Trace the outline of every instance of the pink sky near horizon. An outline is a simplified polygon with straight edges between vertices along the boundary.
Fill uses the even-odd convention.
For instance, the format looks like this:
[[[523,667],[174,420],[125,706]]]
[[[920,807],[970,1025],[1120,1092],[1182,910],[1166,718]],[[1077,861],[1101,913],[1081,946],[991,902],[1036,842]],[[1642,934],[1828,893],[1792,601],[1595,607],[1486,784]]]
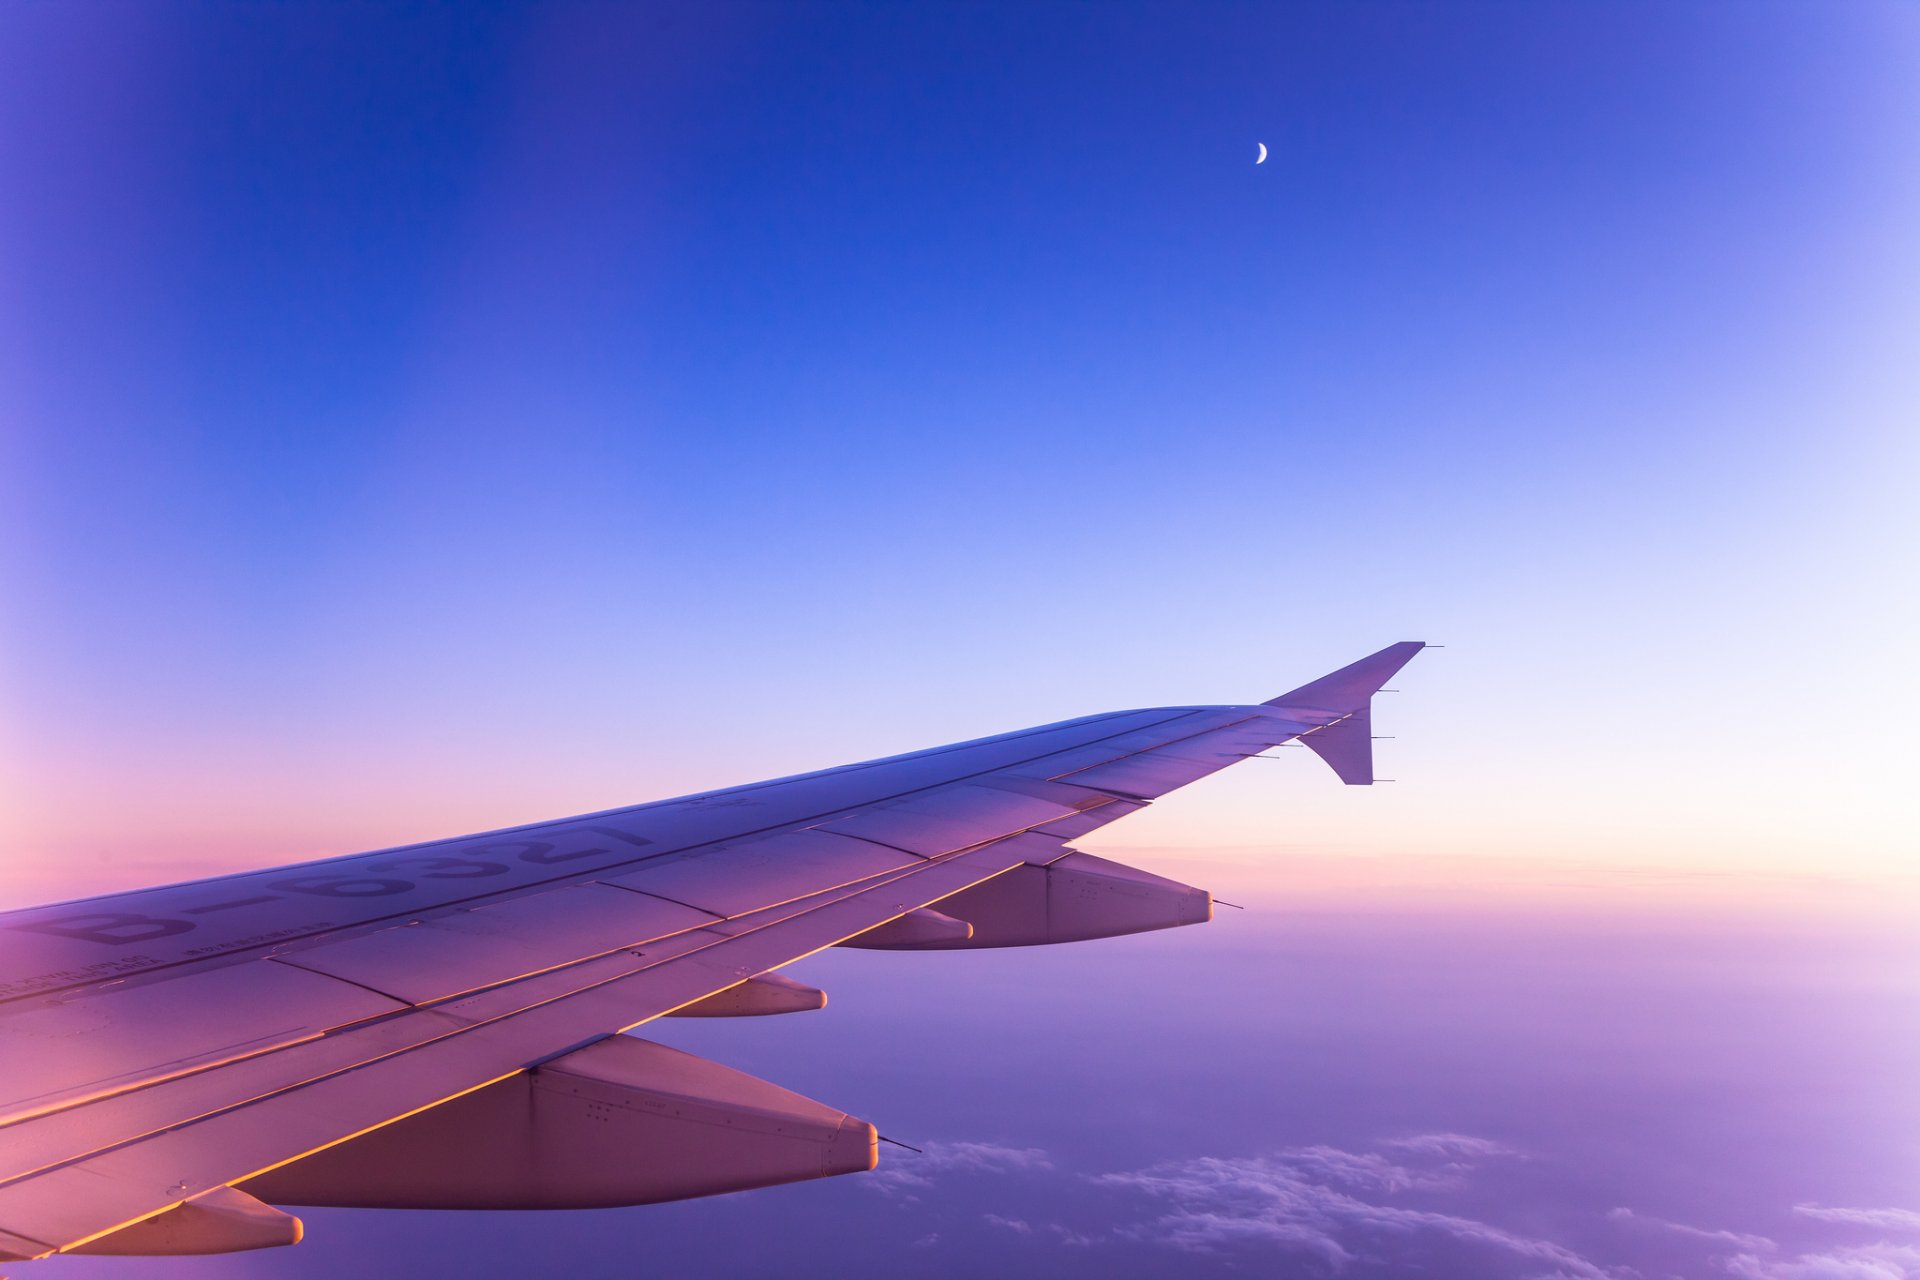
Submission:
[[[1388,785],[1347,789],[1305,750],[1246,763],[1182,790],[1077,843],[1107,857],[1231,874],[1234,892],[1296,893],[1386,904],[1596,900],[1611,909],[1897,912],[1917,900],[1920,867],[1899,857],[1905,806],[1883,791],[1869,808],[1766,833],[1737,811],[1720,824],[1671,788],[1615,803],[1604,814],[1566,788],[1535,796],[1472,775],[1476,763],[1445,741],[1421,743],[1418,733],[1445,734],[1430,711],[1405,733],[1420,678],[1445,656],[1426,655],[1397,682],[1409,691],[1380,710],[1383,729],[1403,731],[1377,746]],[[101,784],[18,794],[0,816],[0,906],[21,906],[460,835],[658,797],[751,780],[729,774],[724,747],[666,760],[640,783],[622,783],[620,762],[602,758],[575,772],[539,772],[536,752],[510,748],[464,776],[455,763],[473,744],[447,739],[444,757],[417,743],[409,760],[376,743],[365,758],[325,757],[312,741],[280,739],[268,727],[252,745],[188,743],[182,756],[145,758],[125,741]],[[754,743],[746,751],[767,775],[836,762]],[[1863,858],[1856,843],[1871,836],[1887,847]]]

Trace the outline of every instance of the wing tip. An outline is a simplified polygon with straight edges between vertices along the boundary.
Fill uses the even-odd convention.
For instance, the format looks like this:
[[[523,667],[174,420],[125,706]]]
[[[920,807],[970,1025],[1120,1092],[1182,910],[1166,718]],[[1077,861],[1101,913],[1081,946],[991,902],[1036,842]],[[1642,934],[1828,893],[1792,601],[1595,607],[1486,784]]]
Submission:
[[[1264,705],[1307,707],[1348,714],[1367,706],[1373,694],[1428,644],[1423,641],[1401,641],[1390,645],[1311,682],[1266,701]]]

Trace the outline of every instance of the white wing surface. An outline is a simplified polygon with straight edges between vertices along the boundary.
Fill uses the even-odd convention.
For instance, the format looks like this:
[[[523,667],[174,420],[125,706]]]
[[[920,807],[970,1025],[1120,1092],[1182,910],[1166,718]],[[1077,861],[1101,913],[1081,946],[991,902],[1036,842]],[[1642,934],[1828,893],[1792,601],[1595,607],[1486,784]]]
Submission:
[[[0,1259],[61,1253],[204,1254],[296,1242],[301,1224],[277,1206],[535,1208],[647,1203],[872,1168],[876,1149],[871,1125],[728,1068],[618,1033],[665,1015],[734,1016],[819,1008],[825,997],[772,971],[830,945],[924,949],[1041,944],[1202,922],[1212,915],[1207,893],[1072,850],[1068,842],[1178,787],[1295,737],[1318,751],[1347,783],[1371,783],[1370,696],[1422,646],[1406,641],[1265,704],[1155,708],[1106,714],[797,777],[469,837],[0,914]]]

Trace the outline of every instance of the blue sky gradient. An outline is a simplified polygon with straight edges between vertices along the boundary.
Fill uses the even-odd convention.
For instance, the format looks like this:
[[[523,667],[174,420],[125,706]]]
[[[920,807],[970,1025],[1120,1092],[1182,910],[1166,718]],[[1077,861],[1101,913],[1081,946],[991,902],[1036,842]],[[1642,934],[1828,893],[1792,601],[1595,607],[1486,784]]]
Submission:
[[[486,824],[897,749],[1113,705],[1256,696],[1409,634],[1454,645],[1440,724],[1521,692],[1528,719],[1416,774],[1453,786],[1518,773],[1564,812],[1559,779],[1617,766],[1607,718],[1685,701],[1729,731],[1706,760],[1693,735],[1641,743],[1652,793],[1680,768],[1711,823],[1777,760],[1750,751],[1780,720],[1771,691],[1872,669],[1907,698],[1886,565],[1914,547],[1899,480],[1910,473],[1920,182],[1907,158],[1920,105],[1909,7],[1483,5],[1210,8],[724,7],[10,9],[4,99],[6,281],[7,747],[31,793],[60,801],[16,839],[60,842],[60,807],[162,750],[194,777],[290,766],[245,842],[274,841],[272,814],[410,774]],[[1842,844],[1885,865],[1896,841],[1854,788],[1879,751],[1765,780],[1785,812],[1739,831],[1803,862],[1833,808],[1857,813]],[[384,838],[301,824],[320,849]],[[224,804],[217,786],[182,826],[205,834]],[[502,789],[535,773],[575,785]]]
[[[1278,894],[1309,866],[1389,868],[1345,891],[1362,947],[1369,913],[1457,913],[1582,886],[1631,928],[1683,919],[1841,940],[1916,903],[1910,782],[1920,406],[1920,11],[1908,3],[1484,3],[1461,4],[6,5],[0,12],[0,906],[469,832],[794,772],[1118,707],[1264,698],[1398,639],[1435,640],[1380,709],[1384,788],[1340,789],[1311,758],[1232,770],[1101,833],[1098,849],[1180,873],[1172,851],[1211,850],[1217,890]],[[1843,1241],[1793,1238],[1792,1196],[1920,1206],[1883,1151],[1847,1146],[1878,1107],[1890,1134],[1916,1133],[1886,1086],[1826,1066],[1847,1107],[1817,1159],[1867,1169],[1856,1186],[1731,1183],[1727,1200],[1645,1210],[1779,1237],[1751,1266],[1618,1248],[1615,1187],[1554,1187],[1507,1225],[1615,1264],[1799,1280]],[[1393,1126],[1355,1110],[1313,1137],[1293,1110],[1264,1111],[1242,1141],[1081,1150],[1033,1195],[1091,1195],[1081,1177],[1217,1156],[1273,1159],[1316,1142],[1386,1158],[1380,1142],[1455,1130],[1576,1168],[1589,1145],[1424,1098],[1418,1071]],[[768,1075],[858,1109],[876,1097],[946,1141],[1026,1145],[1049,1105],[1015,1098],[1006,1124],[915,1111],[906,1083],[852,1080],[832,1048],[770,1030]],[[1911,1028],[1910,957],[1850,986],[1860,1026]],[[773,1192],[820,1232],[864,1230],[858,1190]],[[1813,1066],[1716,1114],[1729,1135],[1820,1075]],[[902,1036],[930,1012],[898,978],[867,993]],[[342,1262],[326,1251],[228,1263],[236,1276]],[[1469,981],[1468,1017],[1498,1021],[1499,987]],[[1774,972],[1759,941],[1713,972]],[[643,1220],[711,1225],[735,1200]],[[1680,1091],[1621,1130],[1658,1136]],[[1192,965],[1137,998],[1177,1006]],[[1701,1157],[1700,1177],[1751,1163],[1747,1149]],[[1297,1082],[1309,1093],[1358,1069],[1342,1060]],[[1508,1274],[1443,1250],[1440,1273]],[[936,1092],[978,1098],[963,1060]],[[1264,1058],[1223,1066],[1253,1089]]]
[[[1913,561],[1908,508],[1920,270],[1915,17],[1905,5],[1478,6],[801,6],[437,8],[12,6],[0,95],[5,276],[5,746],[19,795],[9,845],[70,855],[177,840],[246,857],[335,851],[760,776],[1119,705],[1260,696],[1400,637],[1451,642],[1401,770],[1449,796],[1502,778],[1522,801],[1513,822],[1424,821],[1447,847],[1520,849],[1603,771],[1642,793],[1649,856],[1694,856],[1717,823],[1731,856],[1821,862],[1835,842],[1885,871],[1905,846],[1874,794],[1891,785],[1877,716],[1842,758],[1799,759],[1780,785],[1780,703],[1847,671],[1872,672],[1876,694],[1912,700],[1889,564]],[[128,827],[75,828],[72,809],[105,786],[145,811]],[[1628,762],[1608,733],[1620,715],[1670,717],[1720,732],[1640,735]],[[1233,804],[1229,844],[1265,828]]]

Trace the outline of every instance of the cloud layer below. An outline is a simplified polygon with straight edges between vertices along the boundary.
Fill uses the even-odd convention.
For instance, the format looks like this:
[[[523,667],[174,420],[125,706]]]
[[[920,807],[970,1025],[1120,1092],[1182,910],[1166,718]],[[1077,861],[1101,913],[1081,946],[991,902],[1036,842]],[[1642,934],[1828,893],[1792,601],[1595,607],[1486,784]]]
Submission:
[[[1260,1156],[1202,1156],[1116,1172],[1076,1172],[1043,1150],[984,1142],[933,1143],[923,1155],[897,1160],[871,1182],[885,1196],[916,1207],[959,1190],[958,1203],[975,1204],[983,1194],[1007,1208],[979,1213],[973,1228],[1022,1247],[1104,1251],[1142,1246],[1185,1253],[1223,1266],[1264,1257],[1316,1275],[1393,1275],[1415,1265],[1431,1274],[1499,1280],[1633,1280],[1649,1273],[1756,1280],[1920,1280],[1920,1245],[1880,1237],[1788,1251],[1764,1234],[1683,1222],[1621,1206],[1566,1225],[1571,1243],[1538,1229],[1502,1224],[1494,1208],[1537,1217],[1494,1186],[1526,1172],[1530,1154],[1491,1139],[1454,1132],[1385,1138],[1356,1149],[1320,1144],[1295,1147]],[[1896,1208],[1853,1208],[1800,1204],[1792,1216],[1849,1234],[1920,1233],[1920,1212]],[[1075,1221],[1042,1221],[1013,1207],[1072,1202],[1063,1180],[1095,1193]],[[951,1233],[935,1232],[918,1241],[929,1246],[952,1241]]]

